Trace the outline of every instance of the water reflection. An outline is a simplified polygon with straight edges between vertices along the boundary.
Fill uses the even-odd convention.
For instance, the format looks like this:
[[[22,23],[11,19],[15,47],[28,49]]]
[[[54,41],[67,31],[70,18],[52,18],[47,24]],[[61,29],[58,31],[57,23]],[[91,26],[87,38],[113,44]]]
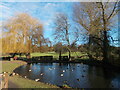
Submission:
[[[66,84],[72,87],[77,88],[106,88],[110,87],[120,88],[120,73],[113,70],[109,70],[101,67],[90,66],[82,64],[77,64],[59,63],[41,63],[37,64],[30,64],[22,66],[16,69],[15,72],[21,74],[19,75],[24,76],[22,77],[28,76],[26,77],[34,80],[39,78],[41,82],[49,83],[54,84],[61,86],[61,85]]]

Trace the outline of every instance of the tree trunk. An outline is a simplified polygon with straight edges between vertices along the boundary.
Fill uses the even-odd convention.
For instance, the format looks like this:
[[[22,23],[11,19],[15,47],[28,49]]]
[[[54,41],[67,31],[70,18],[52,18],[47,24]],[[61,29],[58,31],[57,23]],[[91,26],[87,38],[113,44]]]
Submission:
[[[71,61],[71,51],[69,49],[69,61]]]
[[[104,31],[103,33],[104,37],[103,35],[104,39],[103,40],[103,60],[104,62],[108,62],[108,45],[109,47],[108,42],[107,35],[107,31]]]
[[[106,24],[105,13],[105,9],[102,3],[103,2],[100,2],[102,10],[102,14],[103,24],[103,60],[106,64],[108,61],[108,52],[107,54],[108,50],[108,40],[107,33],[106,29],[107,31]]]
[[[93,40],[92,35],[89,35],[89,39],[88,46],[88,53],[87,53],[90,60],[93,60],[93,55],[91,54],[91,50],[93,52],[92,48],[94,47],[92,46],[91,48],[92,43],[93,45],[93,42],[92,38]]]
[[[31,57],[30,53],[27,53],[26,56],[27,59],[30,59]]]
[[[61,62],[61,50],[59,53],[59,59]]]

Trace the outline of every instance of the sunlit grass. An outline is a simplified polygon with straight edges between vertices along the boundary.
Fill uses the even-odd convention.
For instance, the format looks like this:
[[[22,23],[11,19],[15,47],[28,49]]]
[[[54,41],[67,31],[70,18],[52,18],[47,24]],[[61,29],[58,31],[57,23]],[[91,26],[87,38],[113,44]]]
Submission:
[[[20,87],[17,88],[59,88],[57,86],[45,84],[41,82],[38,82],[31,80],[21,77],[17,76],[14,76],[9,78],[10,81],[15,81],[13,82]]]
[[[2,72],[11,72],[9,73],[13,72],[14,69],[22,65],[26,64],[26,62],[20,61],[1,61],[2,63]]]
[[[59,54],[54,52],[47,52],[45,53],[31,53],[32,58],[33,57],[40,56],[53,56],[54,58],[58,58],[59,56]],[[77,57],[81,56],[86,55],[85,53],[77,52],[71,52],[71,56],[73,57]],[[68,56],[69,55],[68,51],[67,53],[63,53],[62,56]]]

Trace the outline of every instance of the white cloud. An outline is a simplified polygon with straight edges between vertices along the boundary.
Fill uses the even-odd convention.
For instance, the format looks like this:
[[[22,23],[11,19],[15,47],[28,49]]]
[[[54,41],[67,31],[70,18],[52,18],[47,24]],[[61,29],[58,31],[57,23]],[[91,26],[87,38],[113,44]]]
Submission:
[[[44,9],[48,9],[58,7],[59,5],[60,4],[51,3],[47,3],[44,8]]]
[[[6,9],[9,10],[11,8],[6,7],[8,6],[0,5],[1,10],[2,9]]]
[[[43,23],[45,26],[49,26],[51,24],[52,20],[53,19],[48,19],[50,20],[43,21]]]

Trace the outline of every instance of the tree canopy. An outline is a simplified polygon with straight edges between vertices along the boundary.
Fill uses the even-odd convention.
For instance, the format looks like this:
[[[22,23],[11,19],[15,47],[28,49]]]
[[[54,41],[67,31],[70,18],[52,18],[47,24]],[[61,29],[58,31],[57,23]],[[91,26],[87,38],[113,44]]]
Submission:
[[[34,18],[28,14],[26,13],[21,13],[19,14],[18,14],[4,22],[3,26],[2,35],[2,47],[3,53],[28,53],[32,52],[33,46],[36,46],[37,47],[41,45],[43,37],[43,26],[38,19]]]

